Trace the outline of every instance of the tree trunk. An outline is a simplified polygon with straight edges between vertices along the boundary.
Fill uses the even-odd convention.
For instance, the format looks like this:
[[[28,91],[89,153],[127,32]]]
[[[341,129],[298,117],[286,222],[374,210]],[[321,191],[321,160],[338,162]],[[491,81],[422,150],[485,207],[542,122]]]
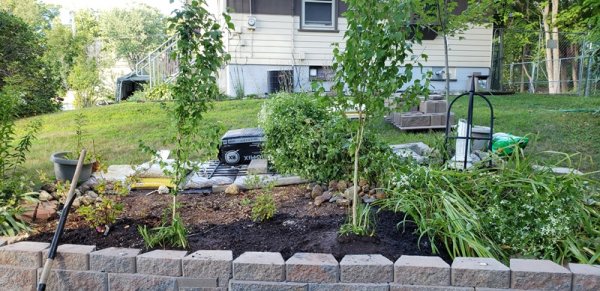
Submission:
[[[556,19],[558,12],[558,0],[551,0],[551,2],[544,6],[542,10],[542,21],[544,29],[544,35],[546,43],[546,68],[548,79],[548,93],[553,94],[560,93],[560,86],[559,77],[560,79],[559,49],[558,28],[556,25]],[[554,45],[551,49],[548,45],[551,40],[554,41]]]
[[[578,68],[579,62],[577,58],[579,55],[578,48],[576,44],[571,44],[570,47],[570,56],[573,57],[572,62],[571,68],[571,72],[573,83],[573,89],[576,93],[577,92],[579,88],[578,72],[579,72]]]
[[[358,201],[359,197],[358,192],[358,178],[359,156],[360,150],[362,143],[364,129],[366,118],[363,114],[362,104],[359,104],[358,110],[359,126],[357,132],[355,153],[354,154],[354,163],[353,186],[352,213],[352,223],[353,227],[357,228],[357,217]]]
[[[557,24],[557,20],[559,4],[559,0],[552,0],[552,37],[555,41],[555,46],[552,50],[553,70],[554,70],[553,74],[556,79],[556,83],[555,87],[556,93],[561,93],[560,82],[560,72],[561,68],[560,63],[560,48],[558,28]]]

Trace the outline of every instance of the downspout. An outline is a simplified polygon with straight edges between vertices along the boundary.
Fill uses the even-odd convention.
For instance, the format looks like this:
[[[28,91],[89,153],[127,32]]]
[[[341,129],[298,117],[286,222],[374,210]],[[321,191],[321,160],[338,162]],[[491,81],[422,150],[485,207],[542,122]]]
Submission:
[[[295,59],[295,18],[296,4],[295,6],[296,1],[295,0],[291,0],[292,2],[292,9],[291,13],[292,17],[291,27],[292,25],[291,34],[291,42],[292,70],[293,74],[292,79],[292,91],[293,93],[295,86],[296,88],[296,81],[297,79],[297,83],[301,88],[300,78],[299,73],[296,72]],[[302,20],[300,16],[299,23],[299,27],[301,24]]]

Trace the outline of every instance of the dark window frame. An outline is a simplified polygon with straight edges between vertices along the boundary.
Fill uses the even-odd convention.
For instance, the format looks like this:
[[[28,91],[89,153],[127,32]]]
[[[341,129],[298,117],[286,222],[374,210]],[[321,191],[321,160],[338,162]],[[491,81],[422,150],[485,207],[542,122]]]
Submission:
[[[300,27],[299,31],[304,31],[327,32],[338,32],[338,21],[339,13],[338,9],[339,5],[338,4],[338,0],[300,0]],[[327,3],[327,4],[331,3],[332,7],[331,9],[332,13],[332,26],[305,25],[305,7],[307,2],[310,3]]]

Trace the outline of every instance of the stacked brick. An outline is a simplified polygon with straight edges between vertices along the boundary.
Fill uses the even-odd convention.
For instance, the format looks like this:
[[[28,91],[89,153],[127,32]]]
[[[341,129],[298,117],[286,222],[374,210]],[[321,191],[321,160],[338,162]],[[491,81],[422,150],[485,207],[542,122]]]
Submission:
[[[249,290],[374,290],[425,290],[577,290],[600,290],[600,265],[570,264],[564,267],[547,260],[534,260],[514,259],[510,260],[510,268],[493,259],[485,258],[456,258],[450,265],[438,257],[403,256],[394,262],[378,254],[364,255],[347,255],[339,262],[330,254],[308,253],[297,253],[285,261],[280,253],[266,252],[247,252],[234,259],[231,251],[214,250],[200,251],[189,254],[185,251],[158,250],[142,253],[139,249],[113,248],[98,250],[93,245],[60,245],[48,283],[48,290]],[[0,247],[0,290],[35,290],[49,244],[36,242],[20,242]]]
[[[431,99],[426,101],[421,101],[421,102],[418,108],[414,108],[409,112],[393,112],[389,118],[390,122],[400,129],[403,130],[412,130],[435,129],[445,128],[448,104],[446,100],[435,100]],[[454,113],[451,113],[449,122],[453,125],[454,117]]]

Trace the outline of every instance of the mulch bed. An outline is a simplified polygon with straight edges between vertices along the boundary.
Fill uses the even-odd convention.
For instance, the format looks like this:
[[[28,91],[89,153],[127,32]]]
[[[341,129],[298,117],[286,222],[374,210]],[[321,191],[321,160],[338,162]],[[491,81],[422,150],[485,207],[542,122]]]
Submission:
[[[251,191],[238,195],[227,195],[223,193],[214,193],[207,195],[179,195],[180,213],[189,231],[189,251],[215,249],[232,250],[235,257],[246,251],[264,251],[281,252],[285,260],[297,252],[332,253],[338,260],[347,254],[368,254],[379,253],[394,261],[402,255],[432,255],[429,242],[426,238],[418,239],[414,225],[398,226],[403,218],[402,214],[384,211],[378,212],[376,235],[371,237],[338,236],[338,230],[345,221],[348,209],[338,206],[334,203],[325,203],[318,207],[312,204],[312,200],[305,197],[305,185],[275,188],[273,194],[277,204],[277,213],[272,220],[257,224],[250,219],[251,206],[244,203],[256,196],[257,192]],[[144,243],[137,230],[138,226],[159,227],[163,215],[168,215],[168,208],[172,199],[170,195],[145,195],[148,191],[135,191],[122,199],[125,205],[125,210],[106,238],[89,227],[76,213],[71,213],[60,243],[96,245],[100,249],[110,247],[144,248]],[[34,233],[28,240],[50,242],[57,226],[57,219],[49,222],[34,224]],[[440,254],[443,259],[448,260],[447,254]]]

